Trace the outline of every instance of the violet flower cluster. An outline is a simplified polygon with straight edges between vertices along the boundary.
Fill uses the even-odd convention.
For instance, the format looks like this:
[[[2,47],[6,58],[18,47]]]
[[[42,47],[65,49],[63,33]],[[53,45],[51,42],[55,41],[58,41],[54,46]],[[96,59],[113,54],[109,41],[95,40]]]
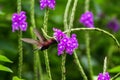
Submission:
[[[27,29],[26,15],[27,14],[23,11],[22,11],[18,14],[19,13],[14,13],[12,17],[12,32],[16,32],[14,31],[17,30],[26,31]]]
[[[107,23],[108,28],[115,32],[116,32],[120,29],[120,25],[117,19],[112,19],[114,20],[109,21],[108,25]]]
[[[56,1],[54,0],[40,0],[40,9],[42,10],[47,7],[51,9],[54,9],[56,4]]]
[[[108,72],[104,73],[106,74],[100,73],[99,72],[98,79],[96,80],[110,80],[110,76]]]
[[[60,30],[55,28],[53,28],[54,34],[54,36],[56,40],[58,43],[58,55],[60,55],[64,53],[64,51],[70,55],[72,55],[73,51],[77,48],[78,48],[78,42],[76,38],[76,34],[72,34],[71,37],[69,37]]]
[[[85,26],[89,28],[94,28],[94,18],[93,13],[88,11],[88,12],[85,13],[81,15],[79,22],[83,24]]]

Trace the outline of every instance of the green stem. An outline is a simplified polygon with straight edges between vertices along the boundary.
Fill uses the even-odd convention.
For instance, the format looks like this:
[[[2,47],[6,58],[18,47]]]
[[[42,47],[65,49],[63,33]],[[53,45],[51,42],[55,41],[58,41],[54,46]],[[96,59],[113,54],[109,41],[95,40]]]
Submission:
[[[86,46],[86,52],[88,60],[88,63],[90,75],[90,79],[93,80],[93,71],[91,63],[91,59],[90,50],[90,46],[89,33],[87,31],[85,34]],[[85,12],[89,11],[89,0],[85,0]]]
[[[21,37],[22,39],[22,31],[19,31],[18,36],[18,46],[19,58],[18,71],[18,75],[20,79],[22,75],[22,71],[23,59],[23,51]],[[17,9],[18,15],[20,13],[21,9],[21,0],[17,0]]]
[[[39,59],[39,54],[38,50],[36,51],[34,51],[34,80],[43,80],[42,70],[41,66],[40,57]]]
[[[70,18],[69,26],[69,30],[68,34],[70,35],[71,29],[73,26],[74,17],[77,5],[78,0],[74,0],[74,2],[71,15]]]
[[[84,79],[84,80],[88,80],[86,75],[81,65],[77,55],[75,50],[73,55],[74,55],[75,62],[78,67],[78,68],[82,75]]]
[[[35,22],[34,9],[34,3],[35,5],[34,0],[29,1],[31,2],[31,11],[30,9],[31,13],[30,11],[31,15],[30,13],[31,20],[31,24],[34,29],[36,27]]]
[[[47,34],[43,28],[40,29],[42,30],[44,36],[46,36],[44,37],[51,39],[49,38],[54,38],[48,35]]]
[[[37,76],[38,71],[37,62],[37,58],[36,60],[37,56],[37,52],[34,52],[34,80],[38,80],[38,74]]]
[[[86,13],[89,9],[89,4],[90,0],[85,0],[85,11]]]
[[[37,54],[37,58],[38,66],[39,76],[37,77],[40,77],[40,80],[45,80],[43,79],[42,68],[40,59],[39,54]]]
[[[109,32],[99,28],[73,28],[75,29],[71,29],[71,31],[94,31],[101,32],[111,37],[116,43],[118,47],[119,48],[120,48],[120,44],[118,40],[117,40],[115,36],[110,33]],[[67,30],[66,30],[65,33],[69,31]]]
[[[60,80],[66,80],[66,71],[65,67],[66,57],[66,53],[62,54],[62,62],[61,66],[62,74],[62,79]]]
[[[72,0],[68,0],[65,11],[64,16],[64,30],[67,30],[68,29],[68,25],[67,23],[68,19],[67,21],[68,15],[68,14],[71,2],[72,2]],[[66,78],[66,70],[65,66],[66,58],[66,54],[65,52],[62,56],[61,68],[62,74],[62,79],[60,80],[65,80]]]
[[[42,77],[42,69],[40,60],[39,56],[39,52],[38,51],[34,51],[34,80],[38,80],[40,76],[40,80],[44,79]],[[31,0],[31,22],[32,28],[30,28],[31,30],[31,34],[33,39],[37,39],[38,38],[34,35],[33,34],[33,30],[32,29],[36,27],[35,22],[34,9],[35,0]],[[34,46],[33,46],[34,48],[36,47]],[[39,73],[38,74],[38,72],[39,72]]]
[[[78,0],[75,0],[73,5],[72,12],[70,18],[69,27],[67,24],[67,19],[68,11],[70,6],[71,0],[68,0],[67,7],[66,5],[66,10],[64,16],[64,28],[65,30],[69,29],[67,33],[68,36],[70,36],[71,29],[73,26],[74,17],[77,5]],[[62,55],[62,80],[65,80],[65,66],[66,54]],[[79,68],[79,69],[83,76],[85,80],[87,80],[87,78],[80,64],[77,56],[76,53],[74,53],[75,57],[75,59]]]
[[[107,69],[107,57],[105,57],[104,62],[103,71],[103,73],[104,75]]]
[[[36,27],[35,25],[34,14],[34,0],[31,0],[31,24],[33,28],[31,28],[31,33],[32,38],[36,39],[35,35],[33,34],[33,30],[32,29]],[[37,73],[38,73],[37,70],[38,70],[37,65],[37,58],[36,60],[37,56],[37,53],[39,52],[35,51],[34,52],[34,80],[38,80]],[[34,46],[33,46],[34,48],[36,47]]]
[[[72,10],[72,12],[70,18],[69,26],[68,27],[67,21],[68,13],[70,6],[70,5],[72,1],[73,0],[68,0],[65,11],[64,16],[64,28],[65,30],[69,30],[69,32],[67,32],[67,35],[70,36],[71,29],[73,25],[74,17],[74,15],[75,13],[78,0],[75,0],[74,3]],[[66,77],[65,72],[66,72],[65,67],[66,58],[66,54],[63,54],[62,57],[62,63],[61,67],[62,71],[62,80],[65,80],[66,79],[65,75]]]
[[[90,50],[90,43],[89,32],[86,32],[85,34],[85,38],[86,42],[85,40],[86,44],[86,52],[88,60],[88,63],[89,69],[88,69],[90,73],[90,79],[93,80],[93,76],[92,78],[93,74],[93,71],[91,63],[91,59]]]
[[[22,71],[23,59],[23,51],[21,37],[22,39],[22,31],[19,31],[18,38],[19,36],[18,43],[19,47],[18,45],[19,54],[19,58],[18,71],[18,75],[20,79],[22,76]]]
[[[116,80],[116,78],[120,76],[120,72],[118,73],[113,77],[112,76],[111,80]]]
[[[48,53],[46,49],[44,52],[45,61],[47,74],[48,74],[49,80],[52,80],[50,68],[49,64]],[[48,19],[49,9],[46,9],[45,13],[44,18],[43,28],[46,33],[47,33],[47,27]]]
[[[52,80],[50,68],[49,63],[48,54],[46,49],[44,52],[45,62],[46,66],[46,70],[48,74],[49,80]]]
[[[64,16],[64,30],[67,30],[68,28],[67,20],[68,16],[68,14],[71,2],[72,2],[72,0],[68,0],[65,11]]]
[[[21,9],[21,0],[17,0],[17,12],[20,13]]]
[[[48,7],[45,11],[44,20],[43,27],[45,32],[47,33],[47,28],[48,18],[49,10]]]

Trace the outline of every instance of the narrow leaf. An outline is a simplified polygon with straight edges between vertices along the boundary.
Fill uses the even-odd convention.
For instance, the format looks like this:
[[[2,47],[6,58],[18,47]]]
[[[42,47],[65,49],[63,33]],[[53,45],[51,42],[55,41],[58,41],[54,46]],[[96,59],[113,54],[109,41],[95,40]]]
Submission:
[[[12,72],[10,73],[14,72],[9,68],[3,65],[0,65],[0,69],[1,71]]]
[[[120,80],[120,77],[119,77],[114,80]]]
[[[2,61],[12,63],[12,61],[6,57],[2,55],[0,55],[0,61]]]
[[[117,66],[113,68],[108,70],[110,72],[111,72],[115,73],[120,72],[120,65],[118,66]]]
[[[15,76],[11,79],[14,80],[23,80],[25,79],[21,79],[16,76]]]

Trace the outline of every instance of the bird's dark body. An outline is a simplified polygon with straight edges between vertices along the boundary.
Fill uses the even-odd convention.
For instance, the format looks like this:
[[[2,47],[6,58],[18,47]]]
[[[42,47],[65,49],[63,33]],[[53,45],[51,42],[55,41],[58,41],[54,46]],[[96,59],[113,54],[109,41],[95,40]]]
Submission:
[[[41,49],[40,50],[42,51],[49,48],[50,45],[57,43],[55,39],[52,38],[48,40],[43,43]]]
[[[57,43],[57,41],[53,38],[48,39],[48,40],[44,38],[46,37],[44,37],[39,33],[37,29],[34,29],[34,33],[35,33],[39,40],[36,40],[28,38],[22,38],[21,40],[23,41],[37,46],[37,49],[40,49],[42,51],[49,48],[49,46],[55,43]]]

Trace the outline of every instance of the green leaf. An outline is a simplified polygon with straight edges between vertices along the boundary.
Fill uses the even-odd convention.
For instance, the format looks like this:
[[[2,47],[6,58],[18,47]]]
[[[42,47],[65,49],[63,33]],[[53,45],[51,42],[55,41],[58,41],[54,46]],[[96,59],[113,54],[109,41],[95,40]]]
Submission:
[[[0,55],[0,61],[2,61],[12,63],[12,61],[6,57],[2,55]]]
[[[120,72],[120,65],[118,66],[117,66],[113,68],[108,70],[109,72],[114,73]]]
[[[120,77],[119,77],[114,80],[120,80]]]
[[[3,65],[0,65],[0,69],[1,71],[12,72],[10,73],[14,72],[9,68]]]
[[[23,80],[25,79],[21,79],[16,76],[15,76],[11,79],[14,80]]]

